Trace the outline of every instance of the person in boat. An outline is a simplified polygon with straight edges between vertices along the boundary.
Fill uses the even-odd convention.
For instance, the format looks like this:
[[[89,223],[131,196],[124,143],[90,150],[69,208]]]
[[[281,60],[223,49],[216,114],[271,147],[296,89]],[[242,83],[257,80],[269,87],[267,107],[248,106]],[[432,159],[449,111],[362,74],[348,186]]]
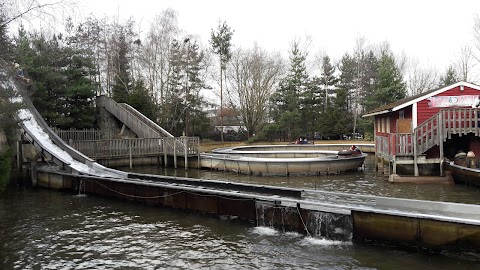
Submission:
[[[467,164],[466,158],[467,154],[462,150],[460,150],[455,154],[454,159],[454,164],[462,166],[466,166]]]
[[[23,70],[18,63],[15,63],[14,67],[17,69],[16,73],[15,77],[16,75],[17,80],[21,80],[26,83],[29,84],[30,82],[31,81],[27,78],[26,77]]]
[[[361,152],[361,151],[357,146],[353,145],[350,147],[350,151],[355,152]]]

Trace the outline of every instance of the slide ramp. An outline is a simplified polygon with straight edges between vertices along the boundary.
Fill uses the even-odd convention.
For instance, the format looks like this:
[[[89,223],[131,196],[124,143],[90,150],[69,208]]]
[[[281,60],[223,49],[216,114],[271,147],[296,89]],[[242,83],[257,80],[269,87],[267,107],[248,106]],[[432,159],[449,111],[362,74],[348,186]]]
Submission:
[[[11,78],[7,87],[20,95],[10,101],[13,102],[24,103],[25,106],[17,112],[17,117],[24,132],[25,138],[31,142],[36,147],[40,154],[46,157],[50,157],[52,161],[62,169],[74,173],[105,177],[122,178],[127,178],[127,173],[102,166],[96,162],[68,145],[51,129],[33,105],[29,96],[21,83]]]

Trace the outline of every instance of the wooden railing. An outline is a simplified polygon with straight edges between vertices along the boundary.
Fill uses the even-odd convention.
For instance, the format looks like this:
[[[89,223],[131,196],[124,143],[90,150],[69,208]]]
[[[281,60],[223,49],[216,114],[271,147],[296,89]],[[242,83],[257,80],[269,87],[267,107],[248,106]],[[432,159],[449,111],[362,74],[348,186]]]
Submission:
[[[479,137],[480,133],[480,110],[471,108],[454,108],[450,109],[443,109],[425,121],[415,128],[412,134],[406,133],[389,134],[388,136],[376,136],[376,149],[377,155],[388,157],[395,155],[400,156],[413,156],[415,147],[417,155],[423,154],[436,145],[440,146],[441,142],[445,142],[447,138],[451,140],[452,134],[457,134],[460,136],[472,133]],[[392,145],[392,136],[394,143]]]
[[[480,111],[479,109],[465,108],[461,108],[457,109],[453,109],[445,110],[440,111],[441,116],[444,124],[443,125],[445,131],[444,134],[445,135],[444,140],[445,141],[447,137],[450,139],[452,134],[465,135],[469,133],[473,133],[477,136],[479,136],[479,124],[480,119],[479,115]]]
[[[100,130],[94,129],[90,129],[76,130],[72,129],[68,130],[62,130],[54,128],[53,131],[64,141],[68,143],[71,140],[75,141],[96,140],[108,139],[112,138],[111,134],[107,132]]]
[[[434,115],[415,128],[413,134],[413,140],[416,144],[416,153],[421,154],[425,152],[434,146],[439,145],[441,140],[440,135],[444,129],[438,127],[441,127],[442,117],[442,110],[440,112]]]
[[[412,134],[408,133],[398,133],[400,134],[396,134],[396,149],[395,154],[398,156],[408,156],[413,155],[413,153]]]
[[[158,155],[181,156],[191,156],[200,154],[198,149],[199,141],[199,137],[180,137],[178,138],[145,138],[123,139],[92,140],[78,141],[71,141],[71,146],[86,155],[94,159],[105,158],[132,157]]]

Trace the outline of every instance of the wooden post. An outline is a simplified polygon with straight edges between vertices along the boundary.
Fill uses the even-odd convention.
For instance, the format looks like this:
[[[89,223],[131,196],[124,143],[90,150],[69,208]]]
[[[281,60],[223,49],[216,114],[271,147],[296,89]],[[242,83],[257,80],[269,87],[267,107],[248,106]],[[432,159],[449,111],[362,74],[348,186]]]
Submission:
[[[164,160],[164,166],[167,167],[168,165],[167,150],[167,138],[165,138],[167,137],[163,138],[163,144]]]
[[[439,138],[438,139],[439,143],[440,159],[439,165],[440,167],[440,176],[442,176],[444,175],[443,168],[444,150],[443,142],[444,135],[444,131],[443,118],[441,114],[439,114],[438,117],[437,121],[438,127],[438,134]]]
[[[22,172],[23,150],[22,143],[23,137],[21,137],[20,140],[17,141],[17,166],[18,172]]]
[[[174,167],[177,168],[177,160],[176,145],[176,139],[174,139],[173,142],[173,149],[174,163]]]
[[[184,166],[186,170],[188,167],[188,137],[184,137],[183,139],[184,143]]]
[[[374,139],[374,143],[375,163],[375,167],[377,173],[378,171],[378,158],[377,154],[378,150],[377,141],[377,135],[376,137],[377,128],[376,120],[377,120],[374,116],[374,122],[373,120],[374,126],[374,133],[373,131]]]
[[[417,160],[417,132],[414,128],[412,139],[413,147],[414,165],[414,176],[419,176]]]
[[[197,164],[197,169],[200,169],[201,165],[200,167],[200,142],[199,144],[200,139],[198,137],[197,142],[197,159],[198,157]]]
[[[129,160],[130,170],[133,166],[132,157],[132,139],[129,139]]]

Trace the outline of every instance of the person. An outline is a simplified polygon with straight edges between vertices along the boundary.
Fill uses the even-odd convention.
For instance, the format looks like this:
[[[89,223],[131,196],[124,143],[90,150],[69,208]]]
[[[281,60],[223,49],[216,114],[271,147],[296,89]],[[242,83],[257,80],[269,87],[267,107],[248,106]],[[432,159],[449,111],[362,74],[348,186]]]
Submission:
[[[21,80],[28,84],[30,83],[30,80],[27,78],[26,77],[23,70],[18,63],[15,63],[14,67],[17,69],[16,76],[16,78]]]
[[[350,151],[355,152],[360,152],[360,150],[357,146],[353,145],[350,147]]]
[[[471,107],[474,108],[478,108],[480,105],[480,95],[478,95],[474,100]]]

